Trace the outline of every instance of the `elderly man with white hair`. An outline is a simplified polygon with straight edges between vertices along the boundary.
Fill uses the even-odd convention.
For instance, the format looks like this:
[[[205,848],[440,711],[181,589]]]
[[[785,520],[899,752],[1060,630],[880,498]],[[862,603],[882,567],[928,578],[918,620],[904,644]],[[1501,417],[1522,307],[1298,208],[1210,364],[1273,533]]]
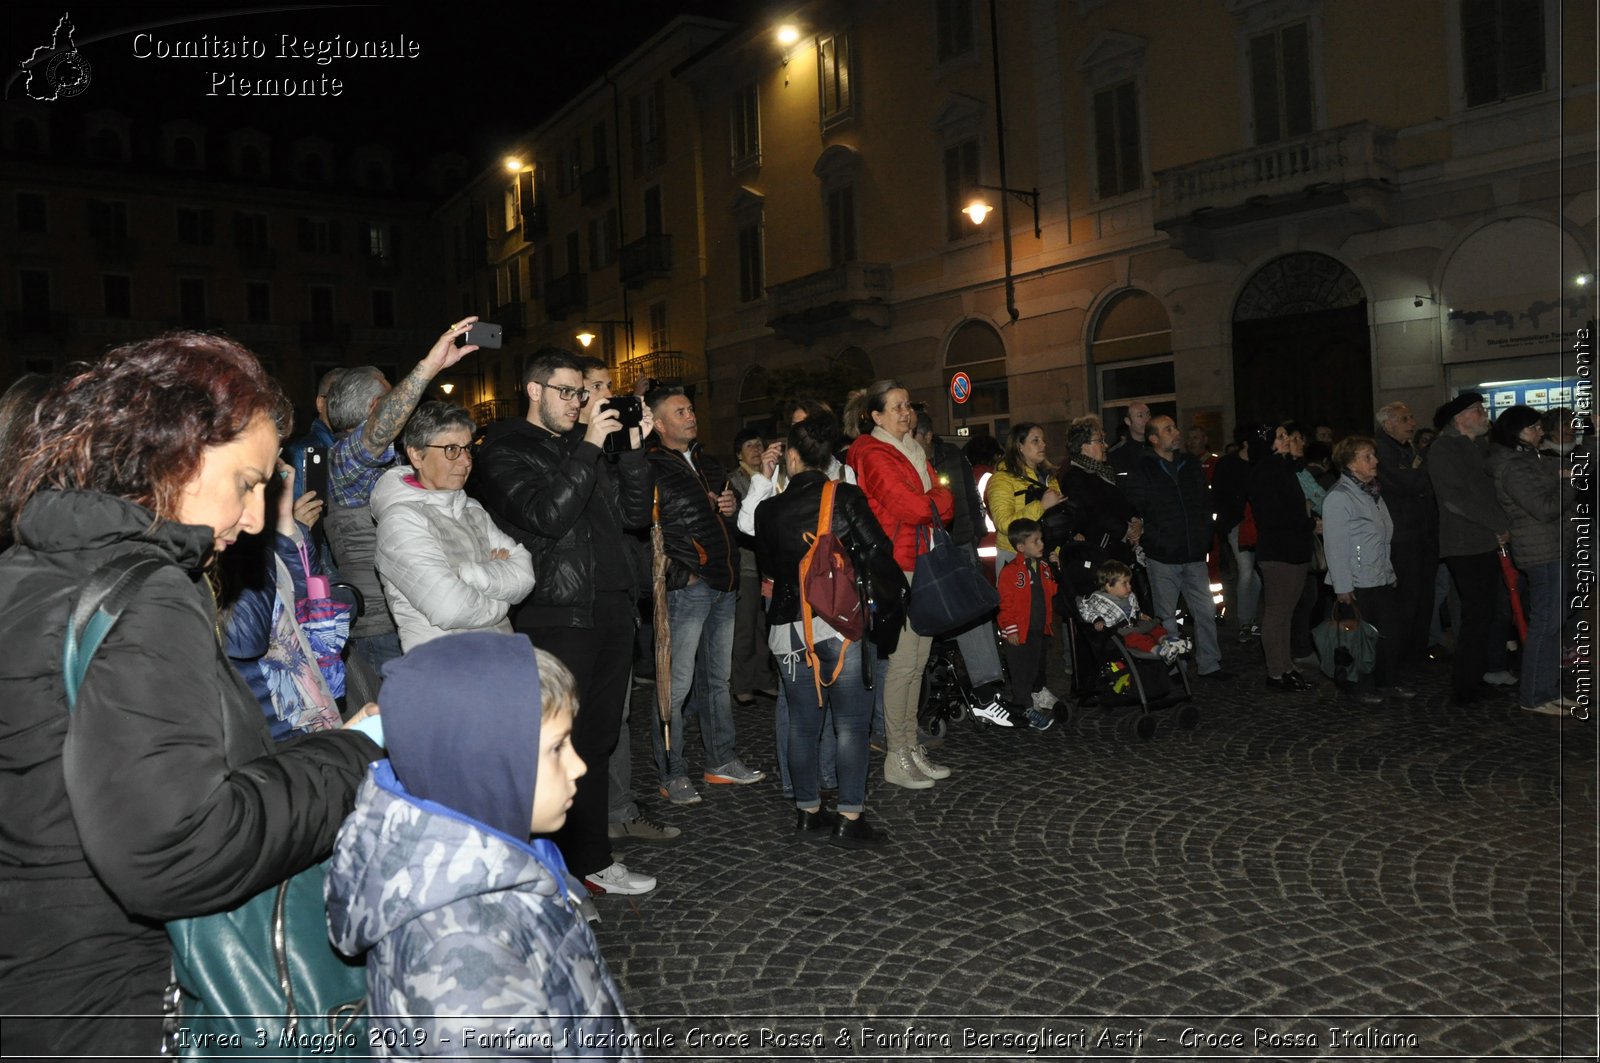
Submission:
[[[1401,641],[1396,662],[1402,665],[1425,658],[1430,627],[1429,614],[1434,605],[1433,583],[1438,564],[1438,519],[1431,481],[1422,464],[1423,454],[1413,446],[1417,420],[1404,401],[1388,403],[1377,411],[1376,454],[1378,461],[1377,477],[1384,499],[1395,524],[1390,557],[1397,579],[1395,612]]]

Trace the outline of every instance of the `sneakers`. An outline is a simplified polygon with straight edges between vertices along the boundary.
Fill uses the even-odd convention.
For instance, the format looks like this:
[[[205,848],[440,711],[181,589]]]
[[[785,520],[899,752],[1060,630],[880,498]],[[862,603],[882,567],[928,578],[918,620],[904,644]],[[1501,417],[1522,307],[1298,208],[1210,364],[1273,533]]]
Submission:
[[[673,804],[686,806],[701,803],[702,799],[687,776],[675,776],[665,785],[659,788],[660,796]]]
[[[974,708],[972,712],[974,716],[996,726],[1007,728],[1015,727],[1000,699],[996,698],[985,705]]]
[[[610,894],[627,895],[638,895],[646,893],[654,889],[657,884],[656,878],[630,871],[624,864],[614,862],[603,870],[584,876],[584,881],[593,890]]]
[[[1484,682],[1494,686],[1512,686],[1517,685],[1519,681],[1517,677],[1508,671],[1501,670],[1484,674],[1482,678]]]
[[[1026,710],[1026,717],[1031,728],[1042,732],[1047,730],[1054,724],[1055,720],[1053,713],[1048,710],[1035,706]]]
[[[1253,640],[1260,637],[1261,631],[1259,624],[1253,624],[1246,628],[1242,626],[1238,636],[1238,642],[1242,644],[1248,643]]]
[[[750,769],[737,757],[720,767],[706,770],[703,777],[706,783],[721,785],[744,785],[757,782],[765,777],[765,772]]]
[[[1536,706],[1519,706],[1523,711],[1538,714],[1552,716],[1563,716],[1568,714],[1569,710],[1560,697]]]
[[[614,841],[632,841],[650,844],[673,844],[680,839],[682,832],[680,828],[662,824],[642,815],[634,819],[623,822],[608,823],[608,838]]]
[[[1032,702],[1034,707],[1047,712],[1055,707],[1059,702],[1059,698],[1046,687],[1032,694]]]
[[[926,749],[919,745],[911,747],[908,751],[912,761],[920,772],[929,778],[935,780],[947,779],[951,774],[951,768],[931,762]]]
[[[933,787],[933,780],[923,773],[912,759],[909,750],[900,750],[886,755],[884,770],[884,782],[910,789],[927,789]]]

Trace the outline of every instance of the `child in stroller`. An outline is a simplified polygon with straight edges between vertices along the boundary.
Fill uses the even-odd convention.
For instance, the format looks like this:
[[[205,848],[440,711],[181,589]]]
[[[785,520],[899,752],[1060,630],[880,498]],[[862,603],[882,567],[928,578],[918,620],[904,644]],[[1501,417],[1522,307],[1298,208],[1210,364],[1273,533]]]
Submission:
[[[1155,655],[1168,665],[1193,649],[1190,640],[1170,633],[1158,622],[1140,610],[1138,598],[1132,591],[1132,570],[1124,563],[1110,558],[1095,568],[1095,580],[1099,589],[1079,600],[1079,615],[1097,631],[1114,630],[1131,650]]]

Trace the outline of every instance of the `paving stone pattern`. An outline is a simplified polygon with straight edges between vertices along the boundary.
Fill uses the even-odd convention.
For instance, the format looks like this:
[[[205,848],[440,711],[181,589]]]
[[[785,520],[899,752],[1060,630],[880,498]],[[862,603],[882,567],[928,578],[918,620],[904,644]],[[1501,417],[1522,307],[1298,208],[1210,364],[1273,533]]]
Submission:
[[[881,755],[873,755],[867,814],[892,835],[884,850],[862,853],[792,840],[793,809],[778,793],[769,701],[736,711],[741,756],[770,777],[747,787],[696,784],[705,803],[677,809],[656,797],[646,730],[654,695],[638,687],[632,716],[636,784],[648,813],[685,831],[678,847],[618,849],[618,856],[662,883],[645,897],[599,897],[601,946],[641,1030],[673,1038],[652,1055],[694,1057],[1092,1058],[1096,1057],[1596,1058],[1596,725],[1521,713],[1510,695],[1461,712],[1447,706],[1447,665],[1425,665],[1416,701],[1369,709],[1342,698],[1326,683],[1304,695],[1266,690],[1257,648],[1228,644],[1236,681],[1196,685],[1202,726],[1139,743],[1103,709],[1083,709],[1046,733],[958,724],[935,757],[955,769],[952,778],[917,793],[881,783]],[[692,722],[686,746],[692,771],[704,757]],[[998,1041],[1008,1031],[1036,1042]]]

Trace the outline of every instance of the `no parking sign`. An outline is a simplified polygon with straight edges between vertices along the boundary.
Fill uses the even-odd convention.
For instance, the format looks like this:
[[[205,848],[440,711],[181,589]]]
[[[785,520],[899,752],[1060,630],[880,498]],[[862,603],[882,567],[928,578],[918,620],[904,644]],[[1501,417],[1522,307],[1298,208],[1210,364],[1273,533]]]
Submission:
[[[952,400],[958,404],[964,404],[970,399],[972,392],[972,383],[969,375],[964,372],[956,372],[951,378],[949,389]]]

